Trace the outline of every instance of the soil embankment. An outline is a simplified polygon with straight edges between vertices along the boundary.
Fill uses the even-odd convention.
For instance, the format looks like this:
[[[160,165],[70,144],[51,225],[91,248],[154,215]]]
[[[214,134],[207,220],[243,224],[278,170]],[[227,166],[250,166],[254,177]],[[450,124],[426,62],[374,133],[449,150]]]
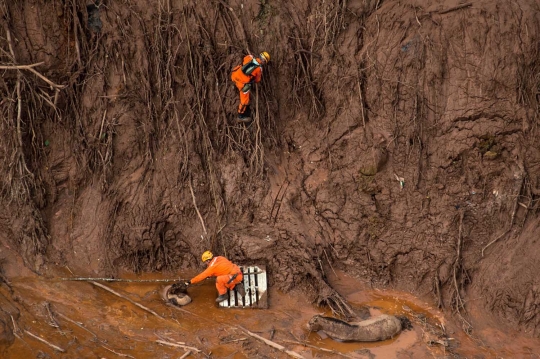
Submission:
[[[462,2],[447,0],[414,1],[235,1],[214,0],[207,2],[161,0],[151,6],[145,1],[77,1],[0,0],[1,121],[0,126],[0,239],[2,246],[20,254],[27,269],[46,275],[53,264],[80,274],[112,276],[124,269],[135,273],[195,269],[202,251],[210,249],[241,264],[262,263],[268,268],[270,285],[286,292],[298,287],[312,302],[328,305],[334,312],[347,314],[346,299],[328,283],[328,272],[340,268],[381,288],[389,287],[430,295],[437,305],[460,319],[466,332],[474,333],[474,318],[469,318],[466,302],[475,297],[499,319],[537,337],[540,327],[537,231],[540,190],[540,147],[538,143],[540,6],[535,0]],[[273,57],[252,97],[253,122],[247,125],[234,122],[238,96],[228,76],[246,52],[268,51]],[[13,305],[12,292],[0,314],[0,332],[21,309]],[[4,266],[22,266],[3,250]],[[0,342],[13,342],[10,330],[4,330]]]

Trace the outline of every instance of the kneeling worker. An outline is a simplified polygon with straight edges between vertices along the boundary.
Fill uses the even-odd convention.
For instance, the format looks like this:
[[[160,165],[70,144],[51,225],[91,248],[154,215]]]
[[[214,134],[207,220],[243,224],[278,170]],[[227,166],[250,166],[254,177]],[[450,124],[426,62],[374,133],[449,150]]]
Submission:
[[[238,266],[234,264],[226,258],[222,256],[218,256],[214,257],[210,251],[205,251],[202,255],[202,261],[207,265],[207,269],[184,284],[189,285],[200,282],[209,277],[216,277],[216,285],[219,295],[215,301],[219,303],[227,299],[227,289],[233,290],[235,286],[239,294],[243,297],[245,296],[245,292],[242,280],[243,280],[243,276]]]

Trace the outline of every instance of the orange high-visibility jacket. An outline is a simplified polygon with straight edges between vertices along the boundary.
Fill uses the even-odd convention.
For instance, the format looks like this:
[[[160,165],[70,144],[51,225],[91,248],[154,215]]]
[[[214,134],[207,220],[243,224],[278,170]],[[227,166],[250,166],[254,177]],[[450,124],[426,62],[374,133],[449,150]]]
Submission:
[[[226,275],[233,275],[240,272],[239,267],[224,257],[220,256],[215,256],[211,261],[207,269],[198,275],[191,279],[190,283],[194,284],[199,282],[209,277],[216,277]]]
[[[254,56],[250,55],[246,55],[243,60],[242,65],[237,66],[233,69],[231,77],[233,81],[237,84],[237,88],[239,83],[246,84],[251,82],[255,82],[257,83],[261,81],[262,75],[262,66],[259,66],[253,70],[253,72],[249,75],[244,74],[242,71],[242,67],[248,63],[252,61],[260,62]]]

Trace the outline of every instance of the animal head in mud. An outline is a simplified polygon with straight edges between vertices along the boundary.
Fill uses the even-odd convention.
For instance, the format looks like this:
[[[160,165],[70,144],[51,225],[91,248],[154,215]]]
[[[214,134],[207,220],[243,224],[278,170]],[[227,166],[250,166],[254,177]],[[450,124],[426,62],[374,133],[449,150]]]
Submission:
[[[187,293],[187,286],[183,283],[176,283],[168,287],[165,288],[165,299],[174,305],[179,306],[188,305],[191,301],[191,299]]]
[[[174,283],[170,288],[168,292],[168,294],[176,295],[183,294],[187,294],[187,285],[186,287],[185,283]]]
[[[310,331],[318,331],[322,329],[320,322],[321,315],[314,315],[309,321],[307,326]]]

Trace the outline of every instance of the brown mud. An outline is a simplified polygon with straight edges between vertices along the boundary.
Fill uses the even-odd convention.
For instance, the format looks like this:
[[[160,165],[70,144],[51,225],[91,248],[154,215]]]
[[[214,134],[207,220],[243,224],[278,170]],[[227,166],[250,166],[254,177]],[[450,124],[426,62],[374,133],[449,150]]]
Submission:
[[[181,308],[165,304],[161,294],[164,285],[151,283],[107,283],[107,287],[158,314],[153,315],[125,299],[86,282],[64,281],[58,278],[71,274],[65,269],[56,270],[57,278],[37,277],[30,272],[20,276],[13,275],[10,284],[17,296],[14,306],[22,308],[18,320],[17,340],[3,353],[8,358],[51,357],[59,358],[80,357],[109,357],[122,356],[139,358],[178,357],[189,349],[164,345],[159,342],[177,343],[201,352],[192,352],[194,357],[237,358],[285,358],[289,356],[246,334],[246,330],[278,343],[306,358],[435,358],[447,356],[461,358],[530,357],[540,348],[536,340],[523,338],[513,342],[510,336],[519,334],[514,330],[498,334],[495,329],[482,333],[477,339],[466,335],[453,319],[410,293],[370,290],[365,283],[339,272],[331,280],[337,289],[348,288],[342,294],[350,303],[360,318],[385,314],[405,316],[413,323],[412,330],[406,330],[390,340],[372,343],[338,342],[308,331],[307,322],[315,314],[331,315],[329,310],[321,312],[321,308],[311,303],[296,289],[287,294],[275,289],[270,290],[270,310],[219,308],[214,301],[217,294],[213,280],[208,280],[187,290],[194,301]],[[437,343],[437,334],[443,329],[450,334],[448,343]],[[30,336],[28,332],[38,336],[66,352],[58,351]],[[154,279],[167,278],[174,274],[146,275],[137,279]]]
[[[326,314],[349,317],[355,314],[353,289],[331,281],[338,270],[367,283],[371,291],[410,293],[429,302],[449,322],[458,321],[456,332],[434,333],[430,341],[446,343],[448,336],[470,338],[471,351],[486,349],[484,357],[503,355],[506,344],[534,348],[527,343],[540,335],[540,6],[537,0],[0,0],[0,351],[39,345],[20,340],[40,302],[57,296],[70,315],[77,316],[73,302],[90,311],[91,303],[110,294],[82,286],[78,295],[67,282],[39,288],[42,280],[58,275],[58,267],[81,276],[118,276],[122,272],[151,276],[200,270],[199,256],[205,249],[224,256],[241,265],[260,263],[267,267],[270,289],[299,297],[330,312]],[[228,76],[246,52],[268,51],[272,57],[261,82],[253,91],[251,124],[240,124],[235,121],[238,96]],[[107,310],[119,315],[103,331],[122,331],[124,321],[141,319],[127,303],[101,307],[88,320],[100,321]],[[262,316],[249,327],[253,331],[269,330]],[[469,338],[450,348],[454,354],[466,348]],[[534,358],[539,351],[525,349],[519,355]],[[119,335],[138,338],[137,330]],[[144,350],[143,343],[126,344]]]

